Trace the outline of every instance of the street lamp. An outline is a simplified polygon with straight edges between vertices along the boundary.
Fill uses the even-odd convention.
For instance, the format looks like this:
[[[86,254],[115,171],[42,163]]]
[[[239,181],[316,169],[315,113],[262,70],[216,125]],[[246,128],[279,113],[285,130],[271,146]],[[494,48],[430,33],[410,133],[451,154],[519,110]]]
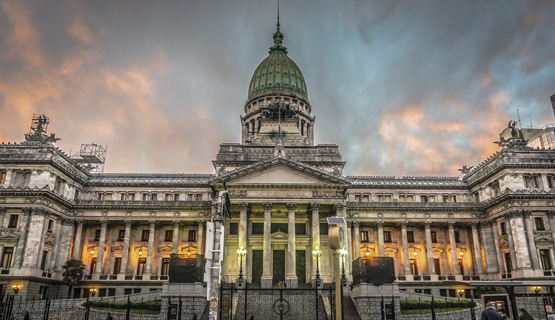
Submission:
[[[534,286],[533,289],[534,290],[536,294],[539,294],[540,293],[542,289],[541,286]]]
[[[345,267],[345,260],[344,260],[348,252],[344,249],[340,249],[339,252],[342,259],[342,274],[341,278],[342,286],[345,286],[346,284]]]
[[[461,298],[465,291],[464,289],[458,289],[457,291],[459,298],[460,301],[460,297]]]
[[[237,253],[240,258],[240,268],[239,279],[242,280],[243,278],[242,262],[243,258],[246,254],[247,252],[242,245],[241,245],[239,249],[238,248]]]
[[[317,260],[316,266],[317,264],[316,277],[316,287],[318,288],[320,280],[319,267],[319,257],[320,257],[322,252],[320,251],[318,246],[315,246],[315,248],[312,252],[313,256],[315,256]]]
[[[91,295],[94,297],[97,291],[97,289],[91,289],[89,290]]]
[[[21,286],[19,285],[12,285],[12,289],[16,295],[17,293],[18,295],[18,292]]]

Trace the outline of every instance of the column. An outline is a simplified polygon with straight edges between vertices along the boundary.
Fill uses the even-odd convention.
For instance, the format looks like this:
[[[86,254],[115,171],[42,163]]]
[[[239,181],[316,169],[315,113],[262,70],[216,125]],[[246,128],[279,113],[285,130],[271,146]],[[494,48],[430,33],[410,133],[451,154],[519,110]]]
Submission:
[[[205,255],[204,254],[204,239],[203,241],[204,233],[204,221],[200,220],[198,222],[197,220],[198,227],[198,231],[197,250],[197,254]]]
[[[532,222],[531,211],[523,211],[523,218],[525,226],[528,241],[529,249],[530,256],[532,264],[532,268],[535,270],[540,270],[543,277],[543,270],[540,264],[536,247]]]
[[[247,245],[247,217],[248,203],[242,202],[243,203],[239,203],[240,211],[239,234],[239,240],[238,247],[243,246],[248,252]],[[246,275],[247,256],[246,258],[246,255],[243,259],[242,267],[243,269],[243,274]]]
[[[46,233],[48,230],[49,216],[49,212],[43,209],[44,210],[40,210],[40,214],[41,214],[43,218],[42,221],[42,232],[39,244],[39,247],[38,254],[36,254],[37,258],[37,262],[36,266],[40,268],[41,266],[41,262],[44,249],[44,246],[46,238]],[[45,267],[48,267],[48,264],[45,264]]]
[[[131,230],[131,220],[126,220],[125,223],[125,233],[123,246],[122,251],[122,258],[120,272],[119,276],[120,275],[125,276],[127,272],[128,259],[129,251],[130,236]]]
[[[98,247],[97,260],[94,273],[99,276],[102,272],[103,263],[104,255],[105,244],[107,228],[107,220],[102,220],[101,223],[101,229],[99,241],[98,243]]]
[[[503,255],[500,249],[499,236],[498,224],[496,220],[494,220],[492,226],[494,240],[495,250],[495,256],[496,254],[500,274],[505,274],[506,272],[503,259]],[[497,278],[500,279],[500,276]]]
[[[0,228],[3,228],[4,226],[4,224],[5,216],[7,212],[7,208],[3,207],[4,208],[0,208]]]
[[[523,212],[521,211],[515,211],[511,213],[512,218],[510,220],[510,226],[514,247],[516,264],[520,272],[519,277],[524,277],[533,276],[531,269],[532,266],[528,246],[524,223],[522,218]]]
[[[78,218],[77,223],[77,228],[76,230],[74,243],[73,250],[72,259],[79,260],[81,260],[79,255],[81,247],[81,242],[83,226],[83,220]]]
[[[353,249],[355,257],[355,260],[359,258],[360,258],[360,231],[359,226],[360,228],[360,223],[359,221],[355,221],[353,222],[354,230],[354,249]]]
[[[383,234],[383,224],[384,222],[380,220],[380,221],[377,222],[378,230],[378,237],[379,255],[381,257],[385,257],[384,239]]]
[[[272,284],[271,263],[271,215],[272,203],[263,203],[264,213],[264,227],[263,250],[263,274],[261,280],[261,288],[271,288]]]
[[[427,259],[428,273],[431,275],[436,275],[434,265],[433,248],[432,243],[431,232],[430,227],[431,229],[431,222],[426,220],[425,225],[425,231],[427,250]]]
[[[457,279],[457,276],[461,276],[458,264],[458,258],[456,241],[454,228],[455,222],[453,221],[449,221],[448,223],[448,227],[449,239],[451,247],[452,271],[452,274],[456,276],[456,280],[463,280],[462,279]]]
[[[344,208],[345,210],[345,205],[342,203],[336,203],[335,206],[336,212],[336,216],[341,217],[343,217],[347,221]],[[344,240],[347,244],[350,239],[350,237],[347,231],[347,224],[339,226],[343,229],[343,231],[345,238]],[[350,264],[348,258],[347,260],[348,254],[345,259],[347,259],[345,265],[345,273],[347,278],[349,277],[350,273]],[[346,249],[348,248],[343,248]]]
[[[5,180],[4,182],[4,186],[7,187],[11,184],[13,176],[13,169],[7,169],[6,174]]]
[[[402,220],[401,225],[401,231],[403,247],[404,270],[404,273],[407,278],[406,280],[408,281],[412,281],[413,280],[413,276],[411,272],[410,263],[410,256],[408,244],[407,227],[407,222]]]
[[[25,246],[25,242],[29,223],[32,210],[31,208],[23,208],[21,213],[22,219],[21,225],[22,225],[21,233],[19,237],[16,251],[14,267],[19,268],[22,266],[23,256]]]
[[[311,203],[312,217],[312,247],[310,251],[312,258],[312,268],[311,279],[314,280],[316,279],[317,263],[320,260],[312,255],[312,251],[314,250],[317,245],[321,251],[320,244],[320,228],[319,213],[319,209],[320,203]]]
[[[346,244],[346,248],[347,254],[345,258],[346,277],[349,279],[353,278],[352,277],[351,266],[351,261],[353,261],[353,254],[352,250],[351,250],[353,246],[352,243],[352,223],[351,221],[347,221]],[[347,270],[349,271],[347,274]]]
[[[32,214],[29,219],[29,229],[27,234],[26,241],[25,249],[23,259],[23,267],[35,267],[41,262],[39,257],[42,253],[41,246],[41,240],[46,231],[44,215],[47,213],[42,209],[38,209],[34,208]]]
[[[509,250],[511,257],[512,264],[511,269],[512,269],[511,273],[513,278],[515,277],[515,271],[518,267],[517,262],[516,252],[515,251],[511,223],[511,219],[512,213],[507,213],[509,214],[504,214],[506,226],[505,225],[506,229],[507,236],[509,243]]]
[[[295,223],[295,215],[296,203],[288,203],[286,204],[288,211],[288,262],[287,275],[286,282],[288,286],[292,288],[296,288],[298,283],[298,279],[296,273],[296,262]]]
[[[60,249],[60,244],[62,236],[62,219],[60,218],[56,220],[55,230],[53,230],[55,237],[54,245],[51,251],[49,264],[48,268],[52,270],[56,269],[55,268],[56,262]]]
[[[70,249],[75,227],[74,226],[74,221],[69,219],[61,219],[61,234],[60,243],[58,247],[58,251],[57,256],[55,263],[54,270],[58,272],[62,271],[62,267],[70,258]]]
[[[483,266],[478,233],[477,228],[478,222],[472,222],[471,225],[473,241],[474,256],[475,260],[475,265],[477,269],[478,275],[483,276],[484,275],[484,271]]]
[[[480,230],[481,234],[482,245],[484,253],[486,274],[495,274],[499,273],[499,269],[497,261],[496,252],[495,248],[493,248],[494,244],[494,236],[492,228],[492,221],[488,220],[481,222]]]
[[[549,210],[551,211],[547,211],[546,213],[548,220],[549,228],[552,234],[553,239],[555,239],[555,211]],[[555,264],[553,267],[555,268]]]
[[[155,231],[156,221],[154,220],[150,220],[149,222],[150,226],[149,233],[147,254],[145,270],[145,275],[150,275],[152,272],[152,258],[154,249],[154,245]]]
[[[179,240],[180,222],[179,220],[175,220],[173,221],[174,227],[172,238],[172,254],[176,254],[178,250]]]

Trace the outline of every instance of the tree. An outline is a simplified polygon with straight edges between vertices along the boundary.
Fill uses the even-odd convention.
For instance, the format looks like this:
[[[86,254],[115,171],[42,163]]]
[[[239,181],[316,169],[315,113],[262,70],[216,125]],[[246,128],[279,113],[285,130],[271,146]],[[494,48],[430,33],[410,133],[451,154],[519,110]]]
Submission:
[[[68,260],[64,266],[61,267],[64,269],[63,276],[63,282],[69,286],[68,295],[68,299],[70,298],[71,294],[72,287],[79,284],[83,276],[85,269],[84,263],[81,260],[74,259]]]

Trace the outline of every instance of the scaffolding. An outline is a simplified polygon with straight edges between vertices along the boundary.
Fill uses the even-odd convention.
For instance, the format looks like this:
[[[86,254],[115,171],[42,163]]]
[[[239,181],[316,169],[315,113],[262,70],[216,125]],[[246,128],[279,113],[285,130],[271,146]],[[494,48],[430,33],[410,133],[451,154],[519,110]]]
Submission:
[[[70,156],[74,161],[76,163],[83,164],[86,169],[93,173],[102,173],[104,169],[105,159],[106,159],[107,147],[103,147],[98,144],[93,143],[89,144],[81,144],[80,151]]]

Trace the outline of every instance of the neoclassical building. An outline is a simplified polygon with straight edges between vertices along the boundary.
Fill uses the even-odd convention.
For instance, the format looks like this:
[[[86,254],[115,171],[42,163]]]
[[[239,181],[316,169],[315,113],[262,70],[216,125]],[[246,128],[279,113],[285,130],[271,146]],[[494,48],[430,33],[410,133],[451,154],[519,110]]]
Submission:
[[[314,144],[315,118],[301,70],[289,56],[278,25],[269,54],[256,69],[250,83],[241,121],[241,143],[222,143],[213,163],[214,174],[139,174],[93,173],[54,145],[55,141],[42,133],[27,134],[24,142],[0,144],[0,283],[8,293],[14,284],[20,286],[19,294],[27,298],[68,296],[68,287],[62,283],[62,267],[68,259],[80,259],[86,264],[86,276],[71,294],[77,297],[87,295],[90,288],[97,288],[99,296],[111,296],[160,289],[167,279],[171,253],[193,256],[204,253],[207,232],[205,223],[213,218],[217,202],[216,196],[226,185],[231,199],[231,218],[225,219],[225,248],[221,275],[224,282],[235,283],[241,268],[236,251],[242,245],[247,252],[241,269],[248,282],[266,287],[282,282],[291,287],[311,285],[316,275],[316,259],[311,253],[317,245],[322,251],[319,270],[324,283],[333,283],[332,253],[329,248],[327,216],[346,217],[346,275],[352,279],[351,261],[371,257],[393,257],[394,272],[401,290],[454,297],[453,280],[553,280],[555,216],[555,149],[532,149],[518,138],[500,142],[501,150],[477,166],[462,169],[463,177],[425,177],[343,176],[345,164],[337,144]]]

